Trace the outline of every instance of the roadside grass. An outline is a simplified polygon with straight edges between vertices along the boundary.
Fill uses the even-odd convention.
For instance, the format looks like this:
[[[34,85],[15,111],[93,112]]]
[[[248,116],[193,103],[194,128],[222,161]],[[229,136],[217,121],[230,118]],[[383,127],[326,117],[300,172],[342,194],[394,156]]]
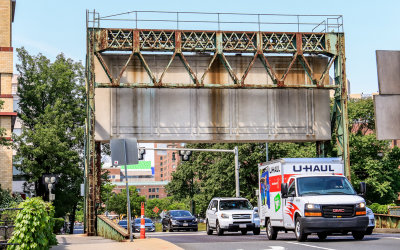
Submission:
[[[205,223],[198,223],[198,231],[205,231],[206,227]],[[161,223],[155,223],[156,231],[157,232],[162,232],[162,228]]]

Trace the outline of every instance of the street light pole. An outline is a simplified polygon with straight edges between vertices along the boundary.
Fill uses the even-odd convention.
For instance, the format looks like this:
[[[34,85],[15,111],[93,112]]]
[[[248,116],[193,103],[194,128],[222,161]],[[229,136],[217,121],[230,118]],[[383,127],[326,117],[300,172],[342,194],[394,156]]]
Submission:
[[[126,146],[126,142],[124,139],[124,143],[125,161],[125,166],[124,164],[125,172],[126,191],[127,193],[127,207],[128,213],[127,224],[129,236],[131,243],[133,240],[132,233],[131,216],[130,197],[130,195],[128,181],[127,163],[127,155]]]
[[[235,179],[236,193],[236,197],[240,197],[240,193],[239,180],[239,163],[238,148],[236,145],[234,149],[235,157]]]

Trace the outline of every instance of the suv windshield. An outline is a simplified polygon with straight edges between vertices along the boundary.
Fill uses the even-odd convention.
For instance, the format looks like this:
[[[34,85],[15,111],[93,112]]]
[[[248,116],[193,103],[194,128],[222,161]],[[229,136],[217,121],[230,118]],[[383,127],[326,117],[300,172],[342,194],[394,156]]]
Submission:
[[[221,200],[220,202],[219,209],[222,210],[252,210],[253,208],[251,204],[246,200]]]
[[[170,212],[171,216],[176,217],[183,217],[192,216],[192,214],[188,211],[183,210],[181,211],[172,211]]]
[[[354,195],[356,194],[354,190],[351,185],[345,177],[339,176],[320,176],[316,177],[302,177],[297,179],[298,191],[299,196],[316,195]]]

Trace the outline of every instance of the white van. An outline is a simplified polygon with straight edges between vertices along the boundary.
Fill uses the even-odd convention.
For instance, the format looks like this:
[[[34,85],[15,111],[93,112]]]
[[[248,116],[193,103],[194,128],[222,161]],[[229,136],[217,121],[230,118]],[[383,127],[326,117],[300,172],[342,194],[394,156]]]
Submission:
[[[267,237],[271,240],[276,240],[278,231],[294,231],[298,241],[305,241],[310,233],[317,233],[320,240],[324,240],[329,233],[351,231],[355,240],[362,240],[366,232],[369,220],[366,214],[366,207],[365,200],[355,192],[349,181],[344,176],[344,166],[341,158],[285,158],[265,163],[259,164],[259,211],[261,224],[266,226]],[[361,195],[365,195],[365,183],[360,183]]]

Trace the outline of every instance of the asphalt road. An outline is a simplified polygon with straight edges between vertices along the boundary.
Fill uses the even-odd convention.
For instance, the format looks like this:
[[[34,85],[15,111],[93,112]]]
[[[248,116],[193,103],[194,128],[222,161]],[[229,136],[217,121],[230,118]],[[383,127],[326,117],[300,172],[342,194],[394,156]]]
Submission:
[[[350,234],[344,236],[340,235],[336,236],[330,236],[324,241],[320,241],[316,235],[309,236],[307,241],[303,242],[296,241],[294,234],[290,232],[288,233],[280,232],[276,241],[268,241],[264,230],[259,236],[253,235],[250,231],[246,236],[239,233],[229,233],[225,232],[223,236],[218,236],[214,234],[210,236],[203,232],[184,232],[146,233],[147,237],[159,238],[170,242],[184,249],[191,250],[249,250],[265,250],[269,249],[273,250],[310,249],[323,249],[327,250],[342,249],[359,249],[366,250],[371,249],[376,250],[393,249],[400,250],[400,234],[374,234],[367,236],[361,241],[355,241]]]

